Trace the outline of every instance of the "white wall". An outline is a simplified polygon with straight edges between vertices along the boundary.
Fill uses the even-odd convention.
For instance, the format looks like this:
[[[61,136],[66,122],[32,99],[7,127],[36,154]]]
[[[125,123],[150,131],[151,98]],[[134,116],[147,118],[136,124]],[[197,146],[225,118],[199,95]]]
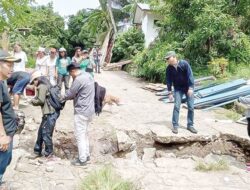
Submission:
[[[155,15],[148,13],[147,14],[145,11],[144,16],[142,20],[142,30],[145,36],[145,45],[146,49],[150,44],[152,42],[153,42],[158,35],[158,30],[156,26],[154,24],[154,20],[158,19],[157,18]]]

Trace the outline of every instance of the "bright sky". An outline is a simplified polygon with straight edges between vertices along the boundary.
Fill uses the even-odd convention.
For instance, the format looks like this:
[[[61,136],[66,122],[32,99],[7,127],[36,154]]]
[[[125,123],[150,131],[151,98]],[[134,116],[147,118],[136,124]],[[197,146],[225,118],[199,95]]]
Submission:
[[[72,15],[76,14],[77,12],[78,11],[84,8],[97,8],[99,5],[99,0],[36,0],[36,2],[40,5],[45,5],[52,1],[53,3],[54,11],[59,13],[61,16],[65,16]]]

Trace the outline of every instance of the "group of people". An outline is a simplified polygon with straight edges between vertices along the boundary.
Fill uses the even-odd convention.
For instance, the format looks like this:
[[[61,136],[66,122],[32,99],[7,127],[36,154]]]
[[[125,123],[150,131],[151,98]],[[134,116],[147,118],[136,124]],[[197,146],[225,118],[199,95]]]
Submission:
[[[79,64],[80,64],[82,70],[89,72],[93,76],[93,72],[100,73],[100,58],[101,54],[99,49],[95,47],[93,49],[89,50],[81,50],[81,47],[76,47],[74,56],[72,58],[68,57],[66,49],[62,47],[58,51],[54,48],[50,48],[49,56],[46,55],[45,48],[40,47],[37,52],[36,66],[36,70],[40,70],[41,71],[43,75],[48,77],[52,85],[56,85],[57,84],[61,89],[63,81],[64,83],[65,89],[68,90],[69,88],[69,78],[70,80],[69,74],[66,70],[66,67],[72,62]]]
[[[89,52],[85,50],[83,51],[77,46],[74,57],[70,60],[64,47],[59,49],[59,55],[57,58],[57,51],[54,47],[50,49],[50,56],[47,57],[44,48],[39,48],[37,55],[36,67],[35,71],[30,74],[26,74],[25,69],[25,64],[27,61],[27,56],[22,52],[19,44],[14,45],[14,56],[11,56],[7,51],[0,50],[0,186],[4,172],[11,161],[12,155],[13,137],[17,128],[16,117],[13,109],[18,109],[19,96],[23,93],[24,88],[29,84],[33,86],[36,91],[36,96],[29,102],[34,106],[40,106],[42,110],[42,121],[38,130],[37,139],[35,143],[34,150],[35,156],[44,156],[48,158],[53,157],[53,133],[56,122],[60,114],[60,110],[56,109],[47,99],[51,88],[55,86],[61,89],[63,81],[65,86],[65,93],[61,96],[60,101],[74,100],[74,132],[78,148],[78,158],[71,162],[73,165],[80,166],[86,165],[90,159],[89,142],[87,133],[87,129],[92,118],[95,112],[95,83],[93,75],[93,65],[89,59]],[[194,79],[191,67],[187,61],[178,59],[174,50],[166,53],[165,59],[167,64],[166,73],[166,82],[170,101],[174,101],[174,106],[172,120],[172,132],[177,134],[179,127],[179,118],[180,106],[185,95],[188,107],[187,124],[187,130],[195,134],[198,132],[194,126]],[[247,119],[248,121],[248,134],[250,137],[250,111],[248,111]],[[244,103],[250,104],[250,99],[240,98],[239,100]],[[13,107],[9,92],[14,96]],[[70,87],[69,83],[69,77],[74,78]],[[8,89],[5,80],[10,87],[10,92]],[[14,67],[14,73],[11,72]],[[100,72],[97,68],[96,72]]]
[[[29,102],[34,106],[40,106],[42,111],[42,120],[38,130],[37,138],[34,147],[34,157],[43,156],[49,158],[53,157],[53,133],[56,122],[60,115],[60,110],[56,109],[48,100],[52,88],[59,88],[60,100],[62,103],[68,100],[74,100],[74,133],[76,138],[79,154],[77,159],[70,162],[74,165],[79,166],[85,165],[90,160],[89,143],[87,133],[88,126],[95,112],[95,87],[93,73],[96,65],[96,72],[100,73],[99,62],[100,54],[97,54],[99,60],[92,63],[89,56],[89,52],[85,50],[82,51],[78,46],[74,56],[71,60],[67,55],[66,48],[60,48],[58,51],[54,48],[50,48],[49,56],[47,56],[44,48],[39,48],[37,52],[36,69],[31,73],[26,72],[25,67],[27,60],[27,56],[21,49],[20,44],[15,44],[13,56],[4,50],[0,50],[0,106],[1,110],[0,117],[0,187],[1,185],[4,172],[11,161],[12,155],[13,137],[17,130],[17,120],[15,110],[19,110],[19,100],[25,89],[28,86],[36,92],[34,97]],[[61,88],[64,81],[65,93],[62,95]],[[69,82],[71,76],[73,81],[70,87]],[[13,101],[10,99],[13,94]]]
[[[47,77],[52,85],[56,85],[62,89],[63,82],[65,90],[69,90],[69,84],[70,78],[69,73],[67,70],[67,66],[72,62],[76,63],[80,65],[81,70],[91,73],[92,77],[94,77],[94,69],[96,73],[100,73],[100,62],[101,54],[99,48],[95,47],[90,50],[81,50],[81,47],[76,47],[74,56],[71,58],[67,56],[67,50],[63,47],[58,50],[52,47],[49,51],[49,55],[47,55],[45,48],[39,47],[36,53],[35,71],[40,71],[43,76]],[[14,109],[17,110],[19,109],[19,103],[21,94],[23,94],[25,88],[28,84],[30,79],[30,74],[26,70],[26,65],[28,61],[26,53],[22,49],[20,44],[16,43],[13,48],[14,49],[13,54],[14,57],[21,60],[20,63],[14,63],[13,69],[13,73],[7,81],[7,83],[11,90],[13,97],[14,105]]]

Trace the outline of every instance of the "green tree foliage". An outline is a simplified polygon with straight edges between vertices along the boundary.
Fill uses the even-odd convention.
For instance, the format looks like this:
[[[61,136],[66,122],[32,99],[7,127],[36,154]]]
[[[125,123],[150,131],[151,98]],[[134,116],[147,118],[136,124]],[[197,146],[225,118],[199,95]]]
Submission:
[[[156,0],[152,0],[151,2],[156,14],[162,15],[162,19],[160,22],[160,32],[159,39],[155,44],[153,48],[146,50],[148,55],[146,60],[138,59],[143,55],[139,54],[134,58],[140,70],[137,74],[152,80],[157,79],[164,81],[165,73],[161,73],[157,72],[157,68],[162,68],[166,67],[163,58],[165,51],[174,50],[178,53],[179,57],[189,60],[196,74],[198,74],[201,70],[205,73],[209,74],[208,63],[212,60],[219,58],[224,58],[228,60],[229,64],[229,68],[236,68],[231,65],[243,63],[244,64],[249,64],[250,60],[250,40],[249,35],[250,27],[249,23],[250,9],[250,0],[166,0],[160,1]],[[159,51],[155,51],[157,47]]]
[[[88,32],[90,32],[93,36],[94,34],[98,35],[104,32],[109,31],[107,30],[111,27],[111,23],[109,15],[107,11],[101,10],[95,9],[97,10],[93,10],[88,17],[84,26]]]
[[[25,21],[28,15],[29,11],[29,3],[33,1],[31,0],[0,0],[0,33],[2,33],[4,29],[7,29],[14,28],[23,24]]]
[[[78,12],[76,15],[72,15],[69,17],[68,24],[68,28],[67,32],[68,34],[67,39],[69,46],[68,45],[69,52],[73,53],[74,49],[74,47],[79,46],[85,49],[92,47],[92,46],[95,41],[95,39],[93,35],[87,29],[85,25],[87,22],[88,17],[91,15],[91,11],[89,11],[84,9],[79,11]]]
[[[116,62],[121,60],[122,59],[129,59],[133,56],[139,52],[143,50],[144,46],[144,37],[143,33],[139,30],[133,27],[134,28],[129,29],[128,31],[117,36],[113,50],[112,62]]]
[[[40,6],[32,7],[29,15],[31,19],[27,19],[26,27],[31,28],[32,30],[32,34],[39,36],[46,36],[50,35],[52,37],[62,37],[62,36],[64,29],[65,24],[64,22],[64,18],[59,15],[59,14],[54,12],[53,9],[53,5],[54,4],[50,3],[48,5],[44,6]]]
[[[25,22],[19,24],[14,28],[9,31],[9,35],[11,44],[12,46],[15,42],[19,42],[24,50],[29,56],[30,60],[34,59],[35,53],[40,45],[47,48],[54,47],[58,48],[62,46],[67,46],[67,41],[65,40],[67,36],[65,29],[64,18],[59,15],[53,11],[53,4],[49,3],[48,5],[44,6],[29,6],[29,10],[27,13]],[[18,28],[27,28],[28,30],[25,34],[19,31]],[[31,61],[32,63],[35,61]]]
[[[58,14],[53,12],[53,6],[50,2],[47,6],[43,6],[31,7],[30,8],[28,15],[29,16],[25,23],[24,23],[18,27],[29,28],[29,32],[28,32],[24,35],[16,30],[11,31],[10,34],[12,44],[16,41],[27,45],[23,45],[26,50],[36,48],[39,46],[45,46],[47,47],[52,46],[59,47],[64,44],[61,44],[61,39],[64,38],[64,18],[59,15]]]

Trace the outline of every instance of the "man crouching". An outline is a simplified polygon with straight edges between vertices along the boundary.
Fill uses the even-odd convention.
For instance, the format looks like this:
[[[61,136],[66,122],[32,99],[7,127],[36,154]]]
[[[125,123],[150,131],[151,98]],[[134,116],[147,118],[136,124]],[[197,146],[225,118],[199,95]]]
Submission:
[[[87,131],[89,124],[95,112],[94,103],[95,90],[94,87],[94,79],[90,74],[80,70],[80,65],[76,63],[72,63],[67,66],[67,70],[72,77],[73,78],[73,82],[69,90],[67,90],[62,100],[69,100],[74,99],[74,132],[77,143],[78,149],[78,159],[71,162],[72,165],[79,166],[84,166],[90,160],[89,141]]]
[[[30,84],[34,85],[36,88],[36,96],[31,100],[31,104],[34,106],[40,106],[42,110],[42,121],[39,128],[37,138],[35,145],[34,150],[35,155],[39,157],[43,155],[48,158],[53,158],[53,140],[52,140],[54,129],[56,124],[56,120],[57,120],[60,114],[60,112],[55,110],[49,103],[47,99],[47,97],[48,91],[51,85],[49,80],[45,77],[44,77],[40,71],[36,71],[32,74]],[[43,153],[42,151],[43,147],[43,143],[45,145],[45,149]]]

